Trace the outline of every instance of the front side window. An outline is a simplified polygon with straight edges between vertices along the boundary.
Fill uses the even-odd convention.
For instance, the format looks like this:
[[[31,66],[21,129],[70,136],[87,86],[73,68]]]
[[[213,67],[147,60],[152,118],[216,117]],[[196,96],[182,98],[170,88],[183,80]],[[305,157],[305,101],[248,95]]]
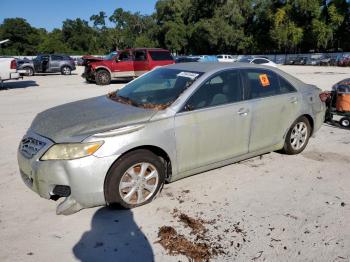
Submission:
[[[207,81],[194,93],[186,104],[186,110],[194,110],[203,108],[216,106],[231,103],[241,101],[243,97],[243,90],[239,70],[231,70],[229,71],[225,71],[218,74]]]
[[[161,110],[164,109],[173,103],[195,80],[203,74],[200,72],[193,72],[175,69],[158,68],[148,73],[128,84],[123,88],[114,93],[110,94],[110,98],[116,101],[141,107]]]
[[[127,51],[123,52],[119,55],[119,58],[118,56],[119,61],[127,61],[131,60],[131,56],[129,52]]]

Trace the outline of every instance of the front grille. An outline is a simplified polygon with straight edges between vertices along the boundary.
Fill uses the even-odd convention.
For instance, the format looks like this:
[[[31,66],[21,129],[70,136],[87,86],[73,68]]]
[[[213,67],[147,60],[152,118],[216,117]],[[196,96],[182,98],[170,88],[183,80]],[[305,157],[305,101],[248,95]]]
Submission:
[[[22,140],[20,144],[20,152],[27,158],[31,158],[39,152],[46,144],[46,143],[30,137],[29,137],[22,139]]]

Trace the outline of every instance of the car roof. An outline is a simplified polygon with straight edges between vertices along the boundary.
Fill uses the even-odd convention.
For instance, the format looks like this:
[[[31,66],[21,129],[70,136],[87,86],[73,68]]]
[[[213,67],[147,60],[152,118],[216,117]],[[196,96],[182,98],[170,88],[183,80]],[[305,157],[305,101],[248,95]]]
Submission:
[[[246,63],[242,63],[238,62],[230,64],[217,62],[203,62],[199,63],[197,62],[193,62],[195,63],[178,64],[174,64],[165,66],[166,68],[183,70],[200,72],[205,73],[214,71],[218,71],[224,69],[229,69],[250,68],[271,69],[271,70],[274,68],[257,65],[254,64],[254,65]]]
[[[235,63],[211,62],[190,62],[188,63],[180,63],[163,66],[162,68],[174,69],[188,71],[200,72],[205,74],[208,73],[214,73],[222,70],[229,69],[260,69],[269,70],[285,78],[289,81],[295,86],[306,85],[301,80],[287,73],[286,72],[275,67],[268,66],[248,63],[235,62]]]

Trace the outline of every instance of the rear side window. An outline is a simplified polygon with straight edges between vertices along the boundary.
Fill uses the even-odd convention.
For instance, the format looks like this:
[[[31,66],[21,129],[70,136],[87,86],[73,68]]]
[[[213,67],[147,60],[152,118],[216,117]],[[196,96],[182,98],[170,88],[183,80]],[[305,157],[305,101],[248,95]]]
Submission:
[[[149,51],[150,57],[151,55],[152,60],[156,61],[169,60],[173,60],[173,59],[170,53],[165,51]]]
[[[146,51],[144,50],[136,50],[138,51],[134,51],[134,60],[137,61],[143,61],[147,60],[147,58]]]
[[[243,71],[245,82],[245,99],[252,99],[266,97],[275,95],[279,94],[279,83],[277,75],[271,71],[258,69],[248,69]]]
[[[268,61],[264,59],[254,59],[253,62],[255,64],[261,64],[268,63]]]
[[[280,91],[281,94],[289,93],[294,92],[296,92],[296,90],[288,81],[281,77],[279,77]]]
[[[54,55],[52,55],[51,58],[53,61],[59,61],[64,60],[62,56]]]

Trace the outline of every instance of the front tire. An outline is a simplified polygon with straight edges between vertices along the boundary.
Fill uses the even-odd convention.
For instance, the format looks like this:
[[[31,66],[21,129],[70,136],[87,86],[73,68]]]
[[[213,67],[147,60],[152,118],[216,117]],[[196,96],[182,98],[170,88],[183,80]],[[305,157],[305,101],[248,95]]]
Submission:
[[[306,117],[302,116],[293,123],[286,136],[284,147],[282,151],[287,154],[292,155],[298,154],[300,153],[304,150],[308,143],[311,133],[311,126],[308,119]]]
[[[100,70],[96,72],[95,79],[97,85],[109,85],[111,81],[111,77],[110,73],[106,70]]]
[[[104,187],[105,197],[107,204],[118,204],[128,209],[147,204],[155,198],[164,184],[165,180],[165,168],[163,163],[158,156],[147,150],[137,150],[123,156],[113,164],[107,175]]]

